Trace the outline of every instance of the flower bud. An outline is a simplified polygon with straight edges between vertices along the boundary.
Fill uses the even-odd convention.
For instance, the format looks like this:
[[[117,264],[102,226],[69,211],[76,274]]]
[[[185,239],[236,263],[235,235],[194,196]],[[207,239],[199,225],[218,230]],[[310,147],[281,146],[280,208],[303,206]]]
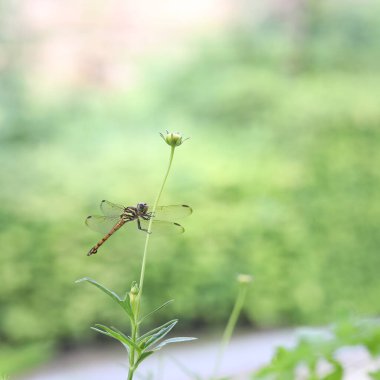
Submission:
[[[135,281],[132,285],[130,293],[134,295],[137,295],[139,292],[139,288],[136,282]]]
[[[183,136],[178,132],[168,132],[167,130],[165,135],[161,133],[160,134],[160,135],[167,144],[174,148],[180,145],[189,138],[183,139]]]
[[[253,276],[246,274],[239,274],[237,277],[237,281],[241,284],[248,284],[252,282],[253,280]]]
[[[130,303],[132,307],[133,308],[136,302],[136,299],[139,293],[139,288],[136,282],[133,282],[131,288],[130,292],[129,293]]]

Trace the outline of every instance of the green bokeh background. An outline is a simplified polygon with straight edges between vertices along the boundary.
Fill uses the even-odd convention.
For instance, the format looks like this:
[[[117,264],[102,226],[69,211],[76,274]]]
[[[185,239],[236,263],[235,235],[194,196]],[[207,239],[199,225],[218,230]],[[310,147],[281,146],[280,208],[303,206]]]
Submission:
[[[132,92],[78,89],[52,94],[27,86],[27,68],[11,65],[0,73],[0,159],[1,163],[0,212],[0,338],[4,345],[19,346],[35,342],[82,342],[96,339],[88,327],[95,322],[111,323],[119,327],[124,326],[123,314],[99,292],[89,286],[73,284],[76,279],[89,276],[122,294],[139,275],[144,235],[132,228],[116,234],[95,257],[87,258],[86,253],[100,236],[84,227],[86,215],[98,213],[98,205],[102,199],[129,205],[154,199],[167,163],[169,150],[157,133],[166,129],[179,131],[192,138],[178,148],[163,200],[165,204],[186,203],[194,207],[194,214],[182,222],[188,231],[181,237],[152,237],[145,283],[144,309],[148,310],[173,297],[175,302],[151,319],[152,323],[176,316],[180,318],[180,328],[221,326],[225,322],[236,293],[236,273],[252,273],[255,279],[245,307],[243,321],[258,327],[269,327],[302,324],[325,324],[342,314],[377,315],[380,310],[379,244],[380,194],[380,58],[378,4],[357,8],[325,2],[325,7],[311,10],[303,43],[298,43],[282,25],[269,20],[254,27],[244,18],[239,26],[212,40],[196,40],[191,54],[178,62],[159,56],[142,65],[144,81]]]

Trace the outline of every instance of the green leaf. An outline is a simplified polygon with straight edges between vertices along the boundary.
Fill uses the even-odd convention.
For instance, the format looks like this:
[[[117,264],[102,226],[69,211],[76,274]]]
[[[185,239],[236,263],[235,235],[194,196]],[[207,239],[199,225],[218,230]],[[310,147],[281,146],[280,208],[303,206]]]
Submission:
[[[178,319],[173,319],[175,320],[171,320],[160,326],[149,331],[143,335],[138,338],[137,341],[140,344],[144,342],[148,339],[153,335],[159,331],[163,328],[173,323],[174,322],[178,323]]]
[[[369,374],[373,380],[380,380],[380,370],[377,370],[379,371],[369,373]]]
[[[151,335],[143,342],[141,346],[143,350],[147,349],[160,340],[170,332],[176,324],[177,324],[178,320],[172,320],[174,321],[169,322],[163,327],[158,330],[158,331]]]
[[[152,315],[154,313],[158,311],[174,301],[173,299],[171,300],[170,300],[166,302],[149,313],[147,315],[143,316],[139,322],[139,324],[145,319]]]
[[[79,283],[84,282],[88,282],[101,290],[122,307],[131,319],[135,318],[134,317],[129,298],[129,294],[127,293],[123,300],[121,297],[115,293],[91,278],[85,277],[74,282]]]
[[[163,347],[168,344],[173,343],[189,341],[195,340],[198,338],[190,337],[178,337],[174,338],[171,338],[164,341],[157,345],[153,350],[156,351],[160,350]]]
[[[128,347],[129,349],[133,348],[137,350],[139,352],[141,352],[140,348],[128,337],[124,334],[118,330],[114,328],[111,328],[101,324],[96,324],[95,327],[91,327],[93,330],[113,338],[117,340],[123,344],[126,348]]]
[[[135,368],[137,368],[142,362],[144,360],[148,357],[154,353],[154,351],[146,351],[142,353],[141,354],[138,358],[138,359],[135,364]]]
[[[127,293],[121,302],[121,306],[125,311],[127,313],[131,320],[134,320],[134,313],[131,306],[129,293]]]
[[[289,349],[282,347],[277,348],[276,353],[272,359],[271,363],[265,367],[261,368],[254,376],[254,379],[267,380],[267,379],[274,380],[272,379],[281,380],[293,380],[295,377],[295,370],[299,363],[302,362],[307,363],[309,368],[314,361],[310,362],[310,355],[309,348],[306,342],[301,341],[295,348]]]
[[[86,277],[75,281],[75,283],[88,282],[102,290],[104,293],[111,297],[114,301],[118,302],[118,303],[122,301],[120,297],[114,292],[110,290],[104,286],[100,284],[96,281],[90,278]]]
[[[333,369],[333,371],[331,372],[322,379],[323,380],[342,380],[344,375],[344,369],[342,365],[336,360],[332,357],[327,357],[329,358],[326,358],[331,365],[332,363]]]

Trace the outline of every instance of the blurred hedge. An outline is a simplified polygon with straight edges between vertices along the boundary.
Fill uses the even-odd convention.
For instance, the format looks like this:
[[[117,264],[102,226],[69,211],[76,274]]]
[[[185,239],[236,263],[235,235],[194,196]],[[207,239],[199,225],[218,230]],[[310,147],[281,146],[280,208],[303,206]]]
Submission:
[[[378,104],[380,73],[371,58],[356,57],[348,43],[343,51],[329,51],[328,37],[317,34],[309,41],[319,47],[306,52],[308,64],[296,73],[288,70],[286,49],[275,53],[246,31],[205,46],[175,67],[164,64],[158,68],[146,67],[146,84],[130,94],[86,92],[45,98],[16,98],[17,108],[9,104],[0,110],[3,116],[12,111],[24,116],[5,126],[1,138],[2,177],[0,219],[1,262],[0,337],[11,343],[29,340],[94,338],[88,329],[89,323],[111,321],[118,326],[123,325],[122,316],[98,291],[84,285],[73,285],[76,279],[87,275],[122,293],[138,277],[144,236],[130,227],[114,236],[96,257],[87,258],[85,254],[100,236],[86,229],[83,222],[86,215],[98,213],[98,204],[102,198],[127,205],[154,199],[169,152],[157,135],[163,129],[181,130],[192,139],[179,148],[163,203],[188,203],[194,207],[194,214],[182,223],[188,228],[184,236],[173,238],[153,238],[147,269],[144,309],[151,308],[172,297],[177,301],[155,318],[180,317],[182,326],[223,323],[232,304],[236,288],[234,278],[238,272],[254,273],[255,283],[245,310],[246,319],[260,326],[285,325],[299,323],[324,323],[342,312],[379,313],[380,266],[378,225],[380,214],[379,192],[380,188],[380,111]],[[352,60],[341,68],[341,53]],[[372,57],[379,52],[368,47]],[[321,40],[327,45],[321,50]]]

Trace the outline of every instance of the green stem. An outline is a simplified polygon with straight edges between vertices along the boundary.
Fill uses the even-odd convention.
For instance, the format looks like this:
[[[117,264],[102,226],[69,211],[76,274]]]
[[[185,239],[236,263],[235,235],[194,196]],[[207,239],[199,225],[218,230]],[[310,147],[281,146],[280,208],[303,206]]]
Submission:
[[[239,284],[239,292],[229,319],[225,329],[223,335],[221,343],[215,364],[212,379],[216,380],[218,375],[218,374],[222,361],[225,351],[231,339],[232,334],[236,325],[237,321],[245,300],[248,287],[247,284]]]
[[[138,316],[140,307],[140,302],[143,288],[145,272],[147,253],[151,232],[151,229],[153,218],[149,219],[148,232],[146,237],[143,255],[143,258],[140,278],[139,287],[139,294],[136,311],[136,316]],[[159,192],[154,203],[152,211],[154,216],[155,212],[163,191],[165,185],[170,171],[174,155],[175,147],[171,147],[171,151],[169,161],[168,167],[163,181]]]
[[[136,309],[135,314],[134,323],[132,323],[132,340],[135,342],[138,336],[139,315],[140,309],[141,299],[144,281],[145,272],[147,256],[153,218],[149,219],[148,232],[146,237],[143,255],[139,286],[139,293],[137,297],[136,304]],[[168,177],[171,167],[174,155],[175,147],[171,147],[171,151],[168,165],[166,173],[163,180],[162,184],[151,211],[154,215]],[[132,380],[135,368],[134,369],[135,359],[135,349],[131,347],[130,354],[128,380]]]
[[[133,379],[134,369],[130,368],[128,374],[127,380],[131,380]]]
[[[127,380],[132,380],[135,368],[134,369],[135,359],[135,349],[133,348],[130,349],[129,362],[129,367],[128,376]],[[131,337],[133,342],[136,342],[138,330],[138,326],[137,325],[134,321],[130,323],[132,324],[131,328]]]

